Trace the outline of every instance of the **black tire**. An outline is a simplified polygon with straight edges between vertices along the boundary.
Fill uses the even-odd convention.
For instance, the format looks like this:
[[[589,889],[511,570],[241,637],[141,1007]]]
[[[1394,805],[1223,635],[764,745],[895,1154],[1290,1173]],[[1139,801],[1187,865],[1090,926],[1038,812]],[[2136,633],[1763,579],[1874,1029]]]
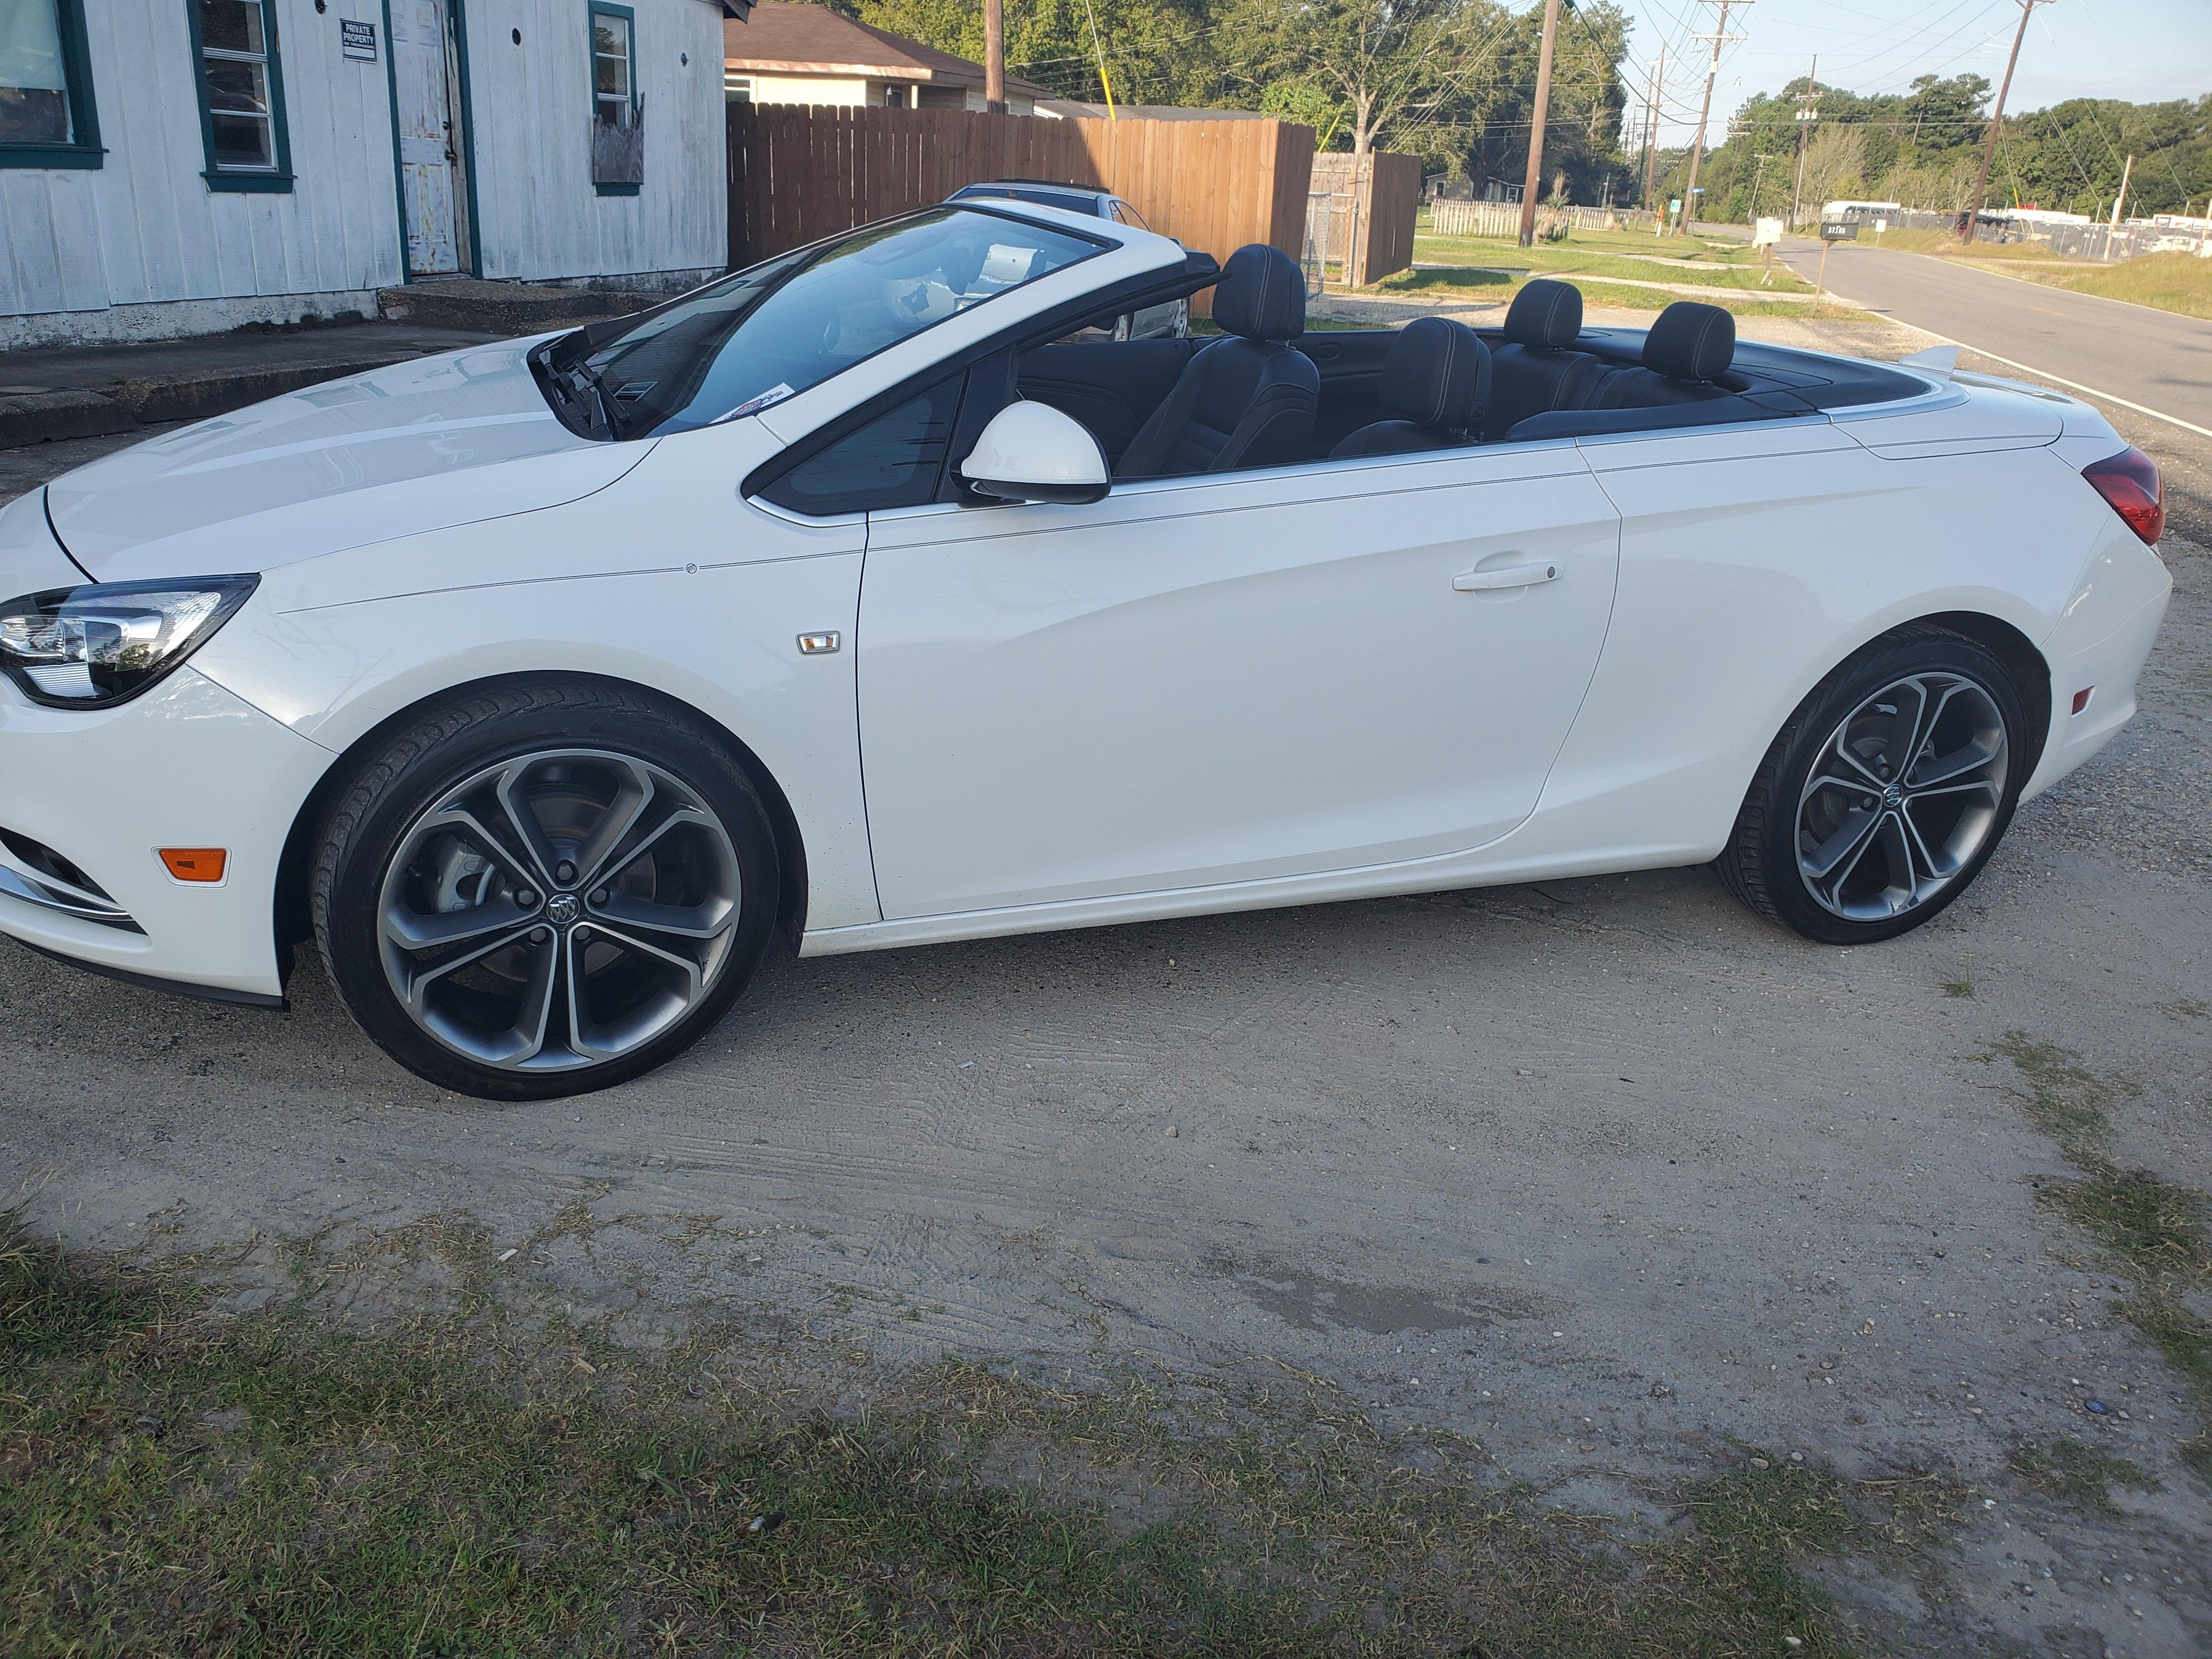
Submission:
[[[1976,641],[1933,624],[1913,624],[1872,642],[1835,670],[1804,700],[1774,740],[1748,789],[1729,845],[1714,864],[1725,885],[1753,910],[1814,941],[1836,945],[1875,944],[1926,923],[1959,896],[1978,875],[2008,826],[2028,769],[2030,742],[2022,700],[2004,664]],[[1996,758],[1957,773],[1948,771],[1995,743]],[[1928,720],[1935,726],[1917,725],[1905,739],[1905,712]],[[1910,749],[1901,771],[1890,751]]]
[[[546,680],[496,684],[429,708],[359,764],[335,792],[311,878],[312,923],[331,977],[350,1015],[381,1048],[417,1076],[453,1091],[494,1099],[545,1099],[604,1088],[653,1070],[696,1040],[734,1003],[766,952],[778,917],[780,861],[770,820],[749,779],[714,730],[689,710],[604,681]]]

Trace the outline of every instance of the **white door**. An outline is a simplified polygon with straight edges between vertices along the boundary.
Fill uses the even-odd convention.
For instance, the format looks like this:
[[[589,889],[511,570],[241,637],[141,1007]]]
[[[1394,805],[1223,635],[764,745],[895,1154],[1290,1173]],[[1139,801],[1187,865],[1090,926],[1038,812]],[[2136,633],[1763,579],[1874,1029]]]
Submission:
[[[459,270],[456,225],[454,173],[458,159],[454,112],[451,106],[445,0],[391,0],[391,39],[410,273],[413,275],[451,273]]]
[[[890,920],[1382,865],[1464,850],[1495,840],[1528,817],[1586,690],[1607,626],[1618,566],[1619,518],[1571,442],[1518,451],[1338,464],[1288,472],[1121,485],[1097,505],[919,508],[872,516],[858,637],[862,755],[871,838],[884,916]]]

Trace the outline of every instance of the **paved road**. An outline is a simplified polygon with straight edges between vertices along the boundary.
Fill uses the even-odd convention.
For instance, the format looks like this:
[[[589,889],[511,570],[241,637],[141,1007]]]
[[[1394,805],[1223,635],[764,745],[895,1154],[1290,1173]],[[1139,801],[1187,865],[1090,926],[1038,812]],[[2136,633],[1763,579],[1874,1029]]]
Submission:
[[[1841,243],[1830,254],[1826,276],[1828,288],[1847,299],[1973,349],[2212,431],[2212,322],[2051,288],[1929,257]],[[1810,280],[1820,258],[1816,240],[1785,242],[1783,259]]]

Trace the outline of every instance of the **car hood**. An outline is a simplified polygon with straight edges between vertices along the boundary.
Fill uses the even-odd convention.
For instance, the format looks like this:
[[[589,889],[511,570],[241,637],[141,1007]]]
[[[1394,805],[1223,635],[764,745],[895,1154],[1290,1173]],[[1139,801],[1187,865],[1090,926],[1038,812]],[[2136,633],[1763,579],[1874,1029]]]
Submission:
[[[289,394],[142,443],[64,475],[48,486],[47,508],[62,544],[83,570],[102,582],[263,570],[350,547],[562,504],[610,484],[641,460],[652,444],[592,442],[574,434],[552,415],[525,360],[532,339],[430,356]]]

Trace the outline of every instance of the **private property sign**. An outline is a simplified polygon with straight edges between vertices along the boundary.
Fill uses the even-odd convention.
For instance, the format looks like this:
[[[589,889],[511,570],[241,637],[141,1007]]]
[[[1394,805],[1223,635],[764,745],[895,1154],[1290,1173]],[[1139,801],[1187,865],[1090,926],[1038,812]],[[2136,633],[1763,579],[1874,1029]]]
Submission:
[[[372,63],[378,60],[376,26],[371,21],[341,19],[342,53],[346,59]]]

